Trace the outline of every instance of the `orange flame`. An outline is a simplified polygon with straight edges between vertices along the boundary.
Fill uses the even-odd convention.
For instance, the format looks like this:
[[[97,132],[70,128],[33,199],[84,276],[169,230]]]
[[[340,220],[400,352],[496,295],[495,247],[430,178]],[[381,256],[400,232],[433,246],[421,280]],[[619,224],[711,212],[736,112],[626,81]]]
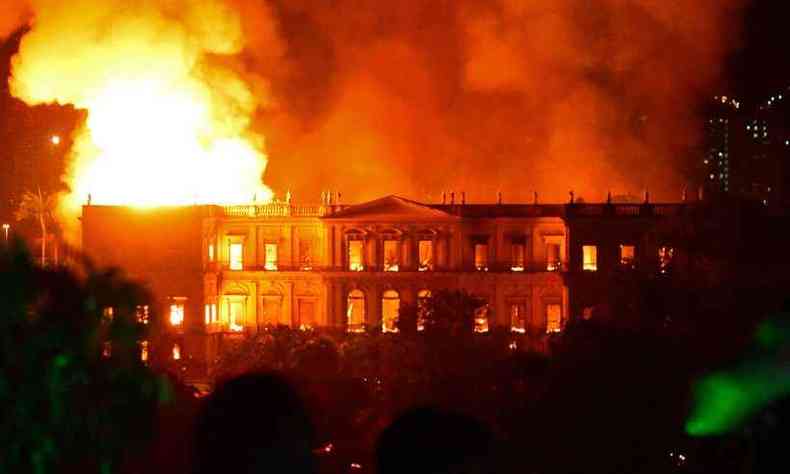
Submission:
[[[261,181],[266,165],[263,137],[250,130],[251,119],[262,101],[236,57],[243,51],[245,41],[240,14],[223,0],[129,3],[116,0],[75,0],[71,2],[37,2],[34,21],[21,43],[18,55],[13,60],[12,94],[30,104],[53,103],[70,104],[87,112],[84,126],[74,134],[69,170],[65,179],[72,191],[61,203],[63,210],[77,212],[90,196],[92,203],[148,207],[202,203],[228,204],[270,200],[271,192]]]

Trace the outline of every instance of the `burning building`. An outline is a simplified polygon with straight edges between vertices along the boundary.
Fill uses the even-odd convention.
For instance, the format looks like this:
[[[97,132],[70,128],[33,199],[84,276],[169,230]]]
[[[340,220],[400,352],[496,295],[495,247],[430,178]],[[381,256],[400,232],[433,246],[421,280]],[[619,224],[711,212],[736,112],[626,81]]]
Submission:
[[[537,334],[561,331],[570,318],[585,317],[601,302],[607,279],[603,276],[618,268],[652,267],[659,274],[684,265],[682,240],[687,238],[687,225],[694,216],[694,204],[580,204],[470,204],[453,199],[440,204],[425,204],[393,195],[357,205],[343,205],[326,194],[321,205],[295,205],[290,200],[263,204],[219,206],[209,205],[148,209],[89,205],[82,207],[83,250],[99,264],[121,266],[134,278],[148,282],[157,298],[162,329],[178,339],[178,356],[210,361],[221,350],[224,340],[282,325],[294,328],[331,328],[353,332],[395,332],[400,305],[419,302],[438,289],[464,289],[486,302],[478,311],[476,331],[485,332],[494,327],[505,327],[515,332]]]

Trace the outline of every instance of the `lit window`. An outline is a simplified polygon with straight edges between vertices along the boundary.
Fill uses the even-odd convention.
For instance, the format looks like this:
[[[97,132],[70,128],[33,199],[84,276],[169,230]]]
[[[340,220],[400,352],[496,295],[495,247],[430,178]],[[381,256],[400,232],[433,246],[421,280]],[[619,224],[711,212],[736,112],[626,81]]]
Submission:
[[[659,271],[666,274],[671,267],[674,254],[674,248],[665,246],[661,246],[658,251],[659,265]]]
[[[474,333],[487,333],[489,330],[489,325],[488,316],[489,308],[487,303],[480,307],[475,310],[474,327]]]
[[[510,307],[511,325],[511,331],[519,333],[526,333],[526,305],[523,303],[511,303]]]
[[[417,331],[423,331],[425,327],[425,322],[427,318],[429,310],[429,301],[431,297],[431,291],[426,289],[418,291],[417,298]]]
[[[210,306],[211,312],[211,321],[212,323],[216,323],[217,321],[217,305],[214,303],[213,302]]]
[[[315,309],[316,304],[315,301],[308,299],[299,299],[297,303],[298,311],[298,326],[300,330],[304,331],[312,329],[316,326]]]
[[[106,322],[110,322],[113,320],[114,316],[114,311],[113,307],[105,307],[103,310],[103,318]]]
[[[138,305],[136,308],[136,319],[138,323],[143,324],[149,324],[149,305]]]
[[[399,265],[398,250],[399,242],[396,240],[391,240],[389,239],[384,241],[383,249],[384,253],[384,271],[399,271]]]
[[[231,243],[229,249],[229,260],[231,270],[243,270],[243,247],[242,243]]]
[[[208,260],[210,261],[214,261],[214,256],[215,258],[214,251],[214,244],[212,243],[208,245]]]
[[[433,242],[430,240],[420,240],[418,244],[419,258],[419,271],[428,271],[433,269]]]
[[[147,363],[147,362],[149,358],[149,341],[145,340],[140,342],[140,358],[143,363]]]
[[[562,320],[561,311],[561,304],[547,304],[546,307],[547,333],[555,333],[561,331],[561,318]]]
[[[547,243],[547,271],[556,271],[560,270],[561,265],[560,258],[560,245],[556,243]]]
[[[181,358],[181,349],[180,344],[176,343],[173,345],[172,352],[172,356],[173,360],[180,360]]]
[[[399,312],[400,299],[398,293],[393,290],[388,290],[383,293],[382,300],[382,332],[398,332],[397,323]]]
[[[363,240],[348,240],[348,263],[350,271],[361,271],[364,269],[363,258]]]
[[[479,271],[488,271],[488,245],[483,243],[476,243],[474,246],[474,260],[475,268]]]
[[[169,320],[172,326],[181,326],[184,320],[184,302],[175,302],[170,305],[170,315]]]
[[[311,270],[313,261],[312,252],[312,242],[308,240],[299,240],[299,248],[301,267],[302,270]]]
[[[240,332],[244,329],[245,317],[246,297],[242,296],[227,296],[228,320],[228,328],[234,332]]]
[[[512,247],[512,255],[511,270],[514,271],[520,272],[525,270],[525,244],[522,242],[513,242]]]
[[[635,245],[620,245],[620,261],[621,265],[628,266],[633,266],[635,261]]]
[[[597,271],[597,247],[593,245],[583,245],[583,271]]]
[[[205,320],[205,324],[207,325],[211,323],[210,306],[209,304],[205,304],[204,306],[205,316],[204,315]]]
[[[264,266],[265,270],[274,271],[278,269],[278,249],[276,243],[265,243],[265,262]]]
[[[356,289],[349,292],[347,300],[347,332],[364,332],[365,328],[365,298],[364,293],[360,290]]]

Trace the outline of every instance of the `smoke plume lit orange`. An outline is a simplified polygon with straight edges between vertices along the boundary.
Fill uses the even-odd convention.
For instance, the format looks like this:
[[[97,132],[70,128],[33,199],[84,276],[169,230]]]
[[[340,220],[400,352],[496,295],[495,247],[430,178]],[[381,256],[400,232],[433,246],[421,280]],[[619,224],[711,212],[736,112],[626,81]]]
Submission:
[[[469,201],[492,200],[502,190],[506,201],[530,201],[535,190],[543,202],[565,200],[570,189],[589,200],[604,200],[607,192],[640,194],[647,187],[655,199],[677,199],[690,176],[686,166],[697,161],[703,122],[698,114],[700,104],[717,94],[724,58],[737,40],[744,0],[400,0],[338,0],[331,2],[290,0],[5,0],[16,18],[32,10],[33,20],[13,64],[12,92],[30,104],[55,101],[88,110],[88,120],[76,138],[71,169],[72,202],[82,202],[90,192],[95,202],[147,204],[245,200],[270,195],[259,179],[264,170],[263,135],[269,156],[266,180],[274,189],[293,189],[298,199],[317,198],[322,189],[340,190],[351,201],[399,192],[418,199],[437,200],[444,190],[466,191]]]
[[[261,101],[232,61],[242,50],[245,42],[239,13],[220,0],[129,1],[119,0],[32,0],[34,18],[29,32],[23,37],[18,54],[13,60],[12,94],[30,104],[52,103],[71,104],[88,112],[86,122],[76,134],[66,183],[72,189],[63,206],[75,210],[90,196],[94,204],[116,204],[140,206],[246,202],[270,199],[271,191],[261,183],[266,164],[263,137],[250,130],[251,118]]]

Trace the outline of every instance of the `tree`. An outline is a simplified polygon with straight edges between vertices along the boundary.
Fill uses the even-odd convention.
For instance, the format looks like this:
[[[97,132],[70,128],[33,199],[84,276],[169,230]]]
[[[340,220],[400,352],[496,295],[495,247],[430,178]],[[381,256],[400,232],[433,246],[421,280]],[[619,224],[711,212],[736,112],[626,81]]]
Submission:
[[[452,336],[474,333],[475,319],[476,311],[484,305],[485,301],[471,295],[464,290],[440,290],[435,292],[426,302],[423,308],[421,308],[426,334],[440,333]]]
[[[174,392],[168,380],[153,373],[141,360],[140,342],[146,338],[146,326],[138,322],[136,313],[138,306],[150,300],[143,289],[114,271],[97,271],[86,265],[81,277],[64,268],[48,269],[35,265],[21,242],[17,241],[0,252],[0,283],[4,290],[0,297],[0,403],[4,408],[0,414],[0,472],[36,473],[49,472],[119,472],[124,459],[134,459],[129,454],[135,448],[145,448],[140,442],[150,438],[158,407],[173,400]]]
[[[43,193],[39,187],[36,192],[26,191],[23,195],[18,209],[16,213],[16,218],[20,221],[28,219],[36,220],[39,224],[41,232],[41,266],[45,265],[46,257],[47,222],[51,220],[53,211],[57,205],[55,195]]]

